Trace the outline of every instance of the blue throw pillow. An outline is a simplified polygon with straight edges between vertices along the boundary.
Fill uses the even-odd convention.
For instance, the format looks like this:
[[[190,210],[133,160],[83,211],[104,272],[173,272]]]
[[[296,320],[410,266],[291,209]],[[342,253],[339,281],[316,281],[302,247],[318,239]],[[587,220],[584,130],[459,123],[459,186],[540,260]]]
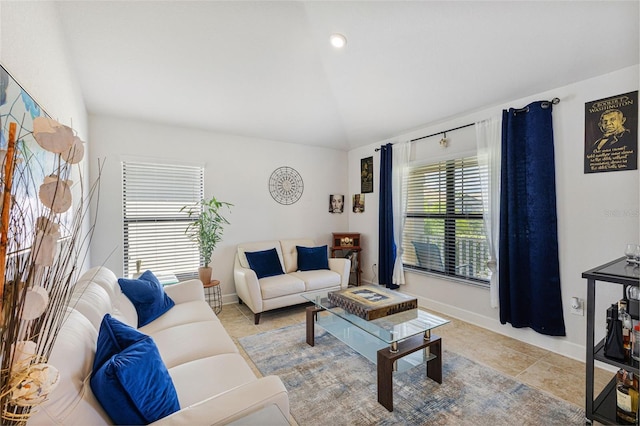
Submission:
[[[123,292],[134,305],[138,316],[138,328],[144,326],[162,315],[175,305],[174,301],[165,293],[163,287],[153,273],[149,269],[136,279],[131,279],[119,278],[118,282]]]
[[[298,257],[298,270],[303,271],[329,269],[328,262],[327,245],[319,247],[308,247],[296,246]]]
[[[276,249],[273,248],[268,250],[253,252],[245,252],[247,260],[251,269],[255,271],[258,279],[284,274]]]
[[[148,337],[148,336],[138,331],[134,328],[110,316],[110,314],[106,314],[101,323],[96,348],[96,352],[93,365],[93,371],[94,373],[107,361],[113,356],[121,352],[133,344]]]
[[[90,381],[90,385],[93,393],[113,422],[120,425],[139,425],[152,423],[181,409],[174,385],[165,365],[162,361],[155,343],[151,337],[147,337],[133,344],[118,354],[113,356],[101,367],[95,372]]]

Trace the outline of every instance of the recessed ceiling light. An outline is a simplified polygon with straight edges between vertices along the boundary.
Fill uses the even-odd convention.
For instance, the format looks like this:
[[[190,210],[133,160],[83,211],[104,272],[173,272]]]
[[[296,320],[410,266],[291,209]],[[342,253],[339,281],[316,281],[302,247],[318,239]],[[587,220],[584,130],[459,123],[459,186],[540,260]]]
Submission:
[[[341,34],[337,33],[330,35],[330,41],[332,45],[336,48],[343,48],[346,44],[347,41],[345,36]]]

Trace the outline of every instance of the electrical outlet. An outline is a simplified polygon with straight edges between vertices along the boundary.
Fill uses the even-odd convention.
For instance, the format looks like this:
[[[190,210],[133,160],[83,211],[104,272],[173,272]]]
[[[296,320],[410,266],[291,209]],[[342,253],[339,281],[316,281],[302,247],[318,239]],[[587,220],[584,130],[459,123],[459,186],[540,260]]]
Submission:
[[[583,301],[577,297],[573,297],[571,300],[570,309],[570,313],[575,315],[584,316],[584,310]]]

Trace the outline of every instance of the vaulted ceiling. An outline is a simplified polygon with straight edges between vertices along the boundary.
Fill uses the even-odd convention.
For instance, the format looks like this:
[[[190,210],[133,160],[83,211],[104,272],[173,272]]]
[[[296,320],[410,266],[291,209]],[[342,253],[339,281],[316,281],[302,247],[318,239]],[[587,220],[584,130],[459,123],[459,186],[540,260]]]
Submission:
[[[460,114],[514,100],[639,63],[639,1],[180,1],[169,1],[62,1],[58,3],[61,22],[89,112],[189,127],[230,134],[348,150]],[[345,34],[347,47],[338,51],[328,43],[331,33]]]

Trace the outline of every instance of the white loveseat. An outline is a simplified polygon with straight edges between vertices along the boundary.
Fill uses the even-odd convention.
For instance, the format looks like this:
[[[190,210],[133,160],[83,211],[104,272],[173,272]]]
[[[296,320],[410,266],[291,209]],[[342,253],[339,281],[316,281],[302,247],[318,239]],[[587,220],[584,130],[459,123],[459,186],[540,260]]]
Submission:
[[[176,389],[180,410],[157,421],[152,424],[183,425],[226,424],[274,403],[288,420],[289,404],[287,391],[279,378],[275,376],[257,378],[248,365],[204,298],[203,285],[198,279],[164,287],[165,293],[176,303],[170,310],[138,330],[152,337]],[[88,270],[76,284],[68,316],[57,338],[49,362],[60,370],[60,382],[50,397],[28,421],[28,426],[57,424],[72,425],[110,425],[111,420],[95,397],[90,386],[90,378],[100,324],[106,313],[125,324],[137,328],[138,317],[134,306],[122,291],[113,272],[103,267]]]
[[[236,291],[241,303],[245,303],[254,314],[255,324],[259,323],[261,312],[308,302],[301,296],[311,294],[348,288],[350,269],[350,260],[342,258],[328,258],[329,269],[308,270],[300,271],[298,267],[298,259],[297,246],[308,247],[318,247],[313,239],[299,239],[277,240],[246,243],[239,244],[235,258],[234,275]],[[282,268],[283,274],[258,279],[255,271],[250,268],[246,253],[270,250],[276,250]]]

